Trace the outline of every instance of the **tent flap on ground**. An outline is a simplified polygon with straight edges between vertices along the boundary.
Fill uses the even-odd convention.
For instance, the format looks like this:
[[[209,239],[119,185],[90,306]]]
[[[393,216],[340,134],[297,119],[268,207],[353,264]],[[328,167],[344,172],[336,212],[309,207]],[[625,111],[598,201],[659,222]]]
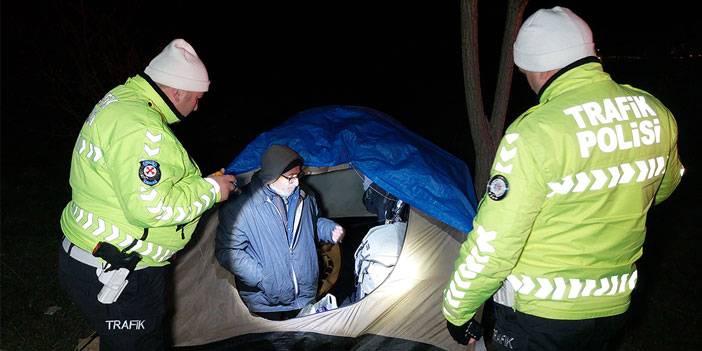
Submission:
[[[301,112],[277,127],[258,136],[227,166],[227,173],[236,174],[241,186],[245,184],[259,167],[261,156],[270,144],[285,144],[296,150],[305,160],[306,183],[316,194],[324,215],[331,218],[355,218],[373,215],[364,208],[362,200],[364,176],[410,205],[409,219],[399,258],[393,271],[372,293],[356,303],[328,311],[283,321],[270,321],[251,314],[239,297],[232,274],[220,266],[214,256],[214,241],[218,220],[216,207],[203,217],[189,247],[180,254],[174,266],[174,288],[171,332],[175,346],[184,349],[226,350],[231,349],[424,349],[466,350],[464,346],[455,343],[447,332],[441,310],[443,289],[451,274],[460,245],[471,228],[476,205],[470,174],[465,163],[408,129],[387,115],[369,108],[345,106],[327,106]]]

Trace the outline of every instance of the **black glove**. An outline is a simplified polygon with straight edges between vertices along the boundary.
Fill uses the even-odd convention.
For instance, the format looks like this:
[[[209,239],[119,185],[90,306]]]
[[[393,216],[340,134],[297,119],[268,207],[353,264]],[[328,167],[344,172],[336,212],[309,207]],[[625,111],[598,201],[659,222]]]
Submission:
[[[460,344],[467,345],[471,338],[478,340],[482,337],[482,327],[475,319],[472,318],[467,322],[461,326],[457,326],[448,321],[447,322],[447,328],[452,337]]]

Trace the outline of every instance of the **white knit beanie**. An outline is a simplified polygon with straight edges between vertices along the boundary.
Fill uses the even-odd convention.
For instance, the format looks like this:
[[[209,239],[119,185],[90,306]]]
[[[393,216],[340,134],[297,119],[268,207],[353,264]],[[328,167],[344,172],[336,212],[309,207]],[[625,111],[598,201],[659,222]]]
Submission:
[[[182,39],[175,39],[158,55],[152,60],[146,68],[145,72],[153,81],[174,88],[194,92],[207,92],[210,83],[206,68],[191,45]]]
[[[592,33],[587,23],[567,8],[557,6],[551,9],[540,9],[528,18],[521,27],[514,44],[514,62],[519,68],[533,72],[543,72],[562,68],[582,58],[595,55]]]

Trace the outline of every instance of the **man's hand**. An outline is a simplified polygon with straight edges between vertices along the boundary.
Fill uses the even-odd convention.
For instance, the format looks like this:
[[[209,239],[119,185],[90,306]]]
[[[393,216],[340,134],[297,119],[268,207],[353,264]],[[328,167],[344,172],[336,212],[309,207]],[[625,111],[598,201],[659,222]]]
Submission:
[[[340,225],[336,225],[334,229],[332,231],[332,240],[336,243],[341,243],[342,240],[345,234],[345,230]]]
[[[447,328],[452,337],[460,344],[466,345],[474,343],[482,337],[482,327],[475,319],[471,318],[468,322],[460,326],[457,326],[448,321],[447,322]]]
[[[222,169],[208,176],[208,178],[215,180],[218,184],[220,188],[220,202],[225,201],[228,199],[230,193],[236,189],[236,177],[233,175],[224,175],[224,167]]]

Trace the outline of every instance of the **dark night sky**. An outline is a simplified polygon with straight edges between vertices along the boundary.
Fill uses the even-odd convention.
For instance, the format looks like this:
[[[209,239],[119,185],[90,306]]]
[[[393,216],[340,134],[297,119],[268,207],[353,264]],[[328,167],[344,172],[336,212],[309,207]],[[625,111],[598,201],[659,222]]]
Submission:
[[[465,111],[461,63],[459,1],[405,2],[325,2],[298,4],[241,4],[234,2],[71,1],[2,3],[2,125],[4,158],[12,148],[12,138],[29,133],[39,138],[58,138],[72,143],[83,119],[103,93],[143,68],[171,39],[181,36],[191,43],[208,67],[212,81],[211,90],[202,103],[200,112],[174,128],[205,172],[227,162],[252,138],[301,110],[327,104],[346,104],[372,107],[392,115],[417,132],[470,163],[471,145]],[[612,1],[531,1],[526,15],[538,8],[560,4],[571,8],[591,24],[601,55],[662,57],[674,50],[700,50],[700,30],[692,21],[693,12],[678,6],[655,8],[640,6],[611,8]],[[482,1],[480,6],[481,66],[486,106],[490,106],[502,27],[503,2]],[[536,101],[521,76],[515,75],[509,118],[513,118]]]

